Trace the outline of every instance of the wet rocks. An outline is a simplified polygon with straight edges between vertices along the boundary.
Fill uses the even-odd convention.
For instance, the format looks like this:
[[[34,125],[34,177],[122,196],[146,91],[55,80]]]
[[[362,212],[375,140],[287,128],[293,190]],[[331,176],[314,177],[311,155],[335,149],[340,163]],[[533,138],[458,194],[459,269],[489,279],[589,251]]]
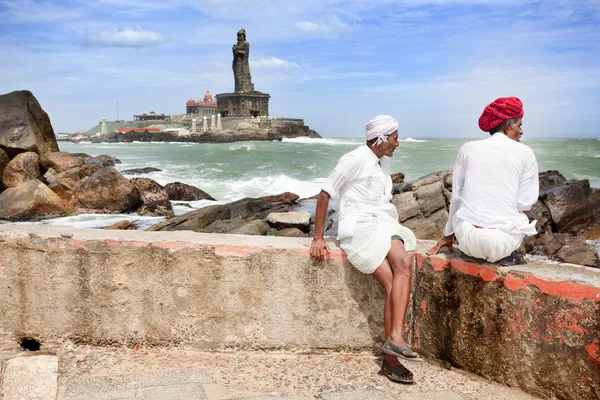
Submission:
[[[129,169],[122,171],[123,174],[134,175],[145,174],[153,172],[161,172],[162,170],[157,168],[151,167],[145,167],[141,168],[137,168]]]
[[[284,213],[272,213],[267,216],[266,221],[271,227],[280,230],[294,228],[299,230],[305,233],[309,233],[311,224],[311,215],[307,212],[286,212]]]
[[[168,195],[168,199],[175,201],[186,201],[209,200],[216,200],[211,196],[207,193],[196,187],[179,182],[173,182],[175,183],[170,183],[164,186],[164,189]]]

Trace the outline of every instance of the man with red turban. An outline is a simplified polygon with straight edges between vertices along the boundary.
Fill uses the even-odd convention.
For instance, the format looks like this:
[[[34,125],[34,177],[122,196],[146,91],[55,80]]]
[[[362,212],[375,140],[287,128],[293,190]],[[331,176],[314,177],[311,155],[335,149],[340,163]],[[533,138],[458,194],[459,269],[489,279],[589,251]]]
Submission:
[[[453,245],[456,238],[460,250],[469,256],[504,265],[511,265],[525,263],[519,250],[524,237],[536,235],[535,220],[531,223],[523,212],[530,209],[538,199],[539,189],[537,161],[533,152],[528,146],[520,143],[522,119],[524,114],[522,102],[517,97],[508,97],[495,100],[485,108],[479,119],[479,129],[491,133],[489,138],[464,144],[458,152],[453,173],[453,187],[448,221],[444,229],[444,237],[427,254],[435,254],[444,246],[453,252]]]

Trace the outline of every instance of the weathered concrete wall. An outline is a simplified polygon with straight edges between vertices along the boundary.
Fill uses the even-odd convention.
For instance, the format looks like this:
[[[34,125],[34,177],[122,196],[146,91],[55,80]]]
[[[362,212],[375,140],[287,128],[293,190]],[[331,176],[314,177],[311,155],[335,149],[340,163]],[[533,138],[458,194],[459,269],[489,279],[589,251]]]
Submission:
[[[43,343],[66,340],[97,344],[158,345],[184,342],[203,349],[244,348],[286,348],[307,351],[316,349],[369,348],[381,342],[383,293],[373,278],[360,274],[344,261],[342,252],[330,241],[333,259],[320,265],[308,259],[309,239],[169,232],[110,231],[0,224],[0,346],[13,346],[18,339],[30,335]],[[468,263],[460,259],[422,256],[432,242],[421,242],[417,251],[413,284],[415,291],[407,322],[408,338],[423,354],[510,385],[515,385],[542,396],[566,399],[596,399],[600,394],[600,270],[542,262],[529,262],[526,266],[506,267]]]
[[[521,266],[505,267],[467,262],[457,258],[426,257],[419,254],[416,258],[413,333],[414,346],[427,356],[445,361],[454,366],[512,386],[518,386],[532,393],[547,397],[552,394],[561,399],[600,399],[600,272],[595,269],[565,264],[533,262]]]

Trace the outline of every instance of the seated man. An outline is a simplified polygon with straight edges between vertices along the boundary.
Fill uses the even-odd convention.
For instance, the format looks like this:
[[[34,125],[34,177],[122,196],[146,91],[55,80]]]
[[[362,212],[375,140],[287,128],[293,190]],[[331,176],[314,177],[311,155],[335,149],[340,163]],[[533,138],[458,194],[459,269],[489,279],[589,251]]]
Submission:
[[[454,238],[457,238],[459,249],[466,255],[492,262],[498,262],[502,265],[512,265],[524,262],[519,250],[524,237],[536,235],[535,221],[530,223],[524,212],[530,209],[538,199],[539,186],[537,161],[533,152],[528,146],[520,143],[523,110],[522,103],[517,97],[498,98],[485,108],[479,120],[480,129],[490,133],[490,138],[464,144],[459,151],[454,166],[452,195],[449,210],[449,217],[444,230],[444,236],[427,254],[436,254],[444,246],[453,251]]]
[[[327,179],[318,197],[315,215],[314,239],[310,251],[311,256],[321,262],[330,250],[323,238],[329,198],[334,198],[339,193],[341,197],[338,236],[341,248],[346,252],[349,262],[362,273],[371,274],[385,288],[384,320],[386,340],[382,348],[385,355],[381,372],[392,381],[403,383],[413,383],[413,374],[399,362],[398,357],[406,360],[423,361],[412,351],[403,338],[402,331],[411,289],[412,260],[406,252],[416,249],[416,238],[410,229],[399,225],[397,209],[392,203],[392,183],[388,159],[399,145],[397,121],[388,115],[380,115],[366,124],[366,144],[342,156],[337,165]]]

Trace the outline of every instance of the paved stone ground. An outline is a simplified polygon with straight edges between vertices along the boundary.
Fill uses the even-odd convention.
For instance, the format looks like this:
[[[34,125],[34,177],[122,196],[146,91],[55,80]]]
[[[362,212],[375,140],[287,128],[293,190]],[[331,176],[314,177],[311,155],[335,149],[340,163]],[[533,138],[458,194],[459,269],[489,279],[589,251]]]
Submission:
[[[224,353],[201,352],[192,349],[170,348],[151,349],[99,348],[87,346],[60,345],[57,349],[47,351],[58,356],[58,400],[126,400],[131,399],[184,400],[250,400],[291,399],[352,400],[368,399],[379,400],[395,399],[468,400],[484,399],[505,400],[532,400],[537,398],[519,390],[500,385],[461,371],[446,369],[429,362],[406,364],[415,374],[416,384],[410,386],[395,384],[378,374],[380,360],[369,352],[357,353],[295,354],[280,352],[252,352],[240,351]],[[4,367],[12,357],[3,354]]]

